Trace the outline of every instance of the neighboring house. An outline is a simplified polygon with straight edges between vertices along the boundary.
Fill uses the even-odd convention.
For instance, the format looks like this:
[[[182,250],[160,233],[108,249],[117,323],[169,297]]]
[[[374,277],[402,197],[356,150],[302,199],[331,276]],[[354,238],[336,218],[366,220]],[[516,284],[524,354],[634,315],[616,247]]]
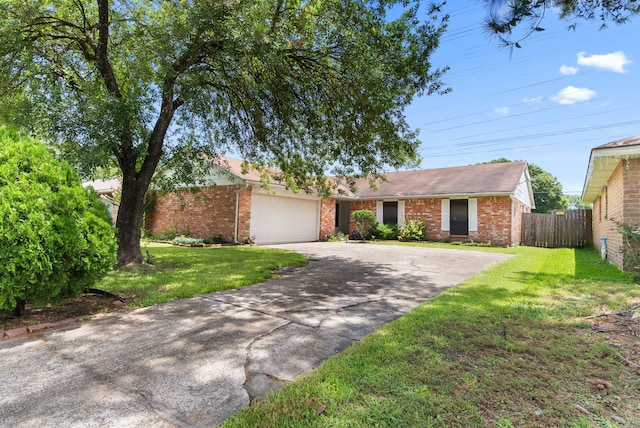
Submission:
[[[117,219],[118,211],[117,194],[119,193],[121,186],[121,180],[118,178],[110,178],[108,179],[101,179],[84,182],[82,183],[83,187],[90,187],[94,189],[98,195],[102,203],[106,205],[111,216],[114,225]]]
[[[260,174],[256,171],[242,172],[241,161],[227,159],[229,171],[213,178],[217,186],[203,189],[196,193],[184,192],[180,194],[158,195],[153,212],[147,218],[146,228],[154,235],[161,235],[169,231],[205,238],[220,236],[229,241],[244,242],[250,238],[257,243],[302,242],[323,239],[340,231],[348,234],[355,229],[351,216],[354,210],[368,209],[377,214],[378,222],[403,224],[406,219],[424,219],[431,241],[452,239],[482,242],[490,241],[495,245],[510,246],[519,244],[522,213],[530,212],[533,207],[533,195],[526,162],[517,162],[404,172],[386,173],[387,181],[380,183],[378,191],[371,189],[367,180],[359,180],[356,194],[349,192],[329,198],[291,192],[276,183],[271,183],[268,191],[263,189]]]
[[[607,238],[607,257],[614,264],[622,269],[623,265],[622,255],[619,250],[622,244],[622,236],[616,232],[616,222],[632,225],[640,223],[640,135],[605,144],[592,149],[585,181],[582,193],[582,202],[593,203],[593,234],[594,246],[602,252],[603,238]]]

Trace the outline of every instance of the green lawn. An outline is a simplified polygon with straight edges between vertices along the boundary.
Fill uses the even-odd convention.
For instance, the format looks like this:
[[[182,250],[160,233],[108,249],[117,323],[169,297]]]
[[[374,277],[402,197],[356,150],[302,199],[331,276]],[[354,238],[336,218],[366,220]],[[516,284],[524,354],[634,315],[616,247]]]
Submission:
[[[634,367],[623,364],[620,350],[608,345],[604,334],[593,331],[585,316],[623,310],[640,302],[640,289],[630,276],[601,260],[595,250],[545,249],[520,247],[514,250],[515,256],[429,301],[323,364],[320,368],[267,398],[265,402],[248,407],[225,422],[224,427],[366,427],[377,426],[400,427],[616,427],[623,418],[628,426],[640,426],[640,379]],[[604,379],[614,386],[607,396],[589,385],[589,380]]]
[[[274,270],[281,267],[303,264],[307,261],[302,255],[289,251],[246,246],[211,247],[203,248],[190,248],[159,244],[149,244],[143,247],[143,254],[148,250],[152,257],[153,265],[149,266],[145,265],[131,269],[124,268],[113,272],[94,286],[126,298],[128,306],[133,307],[149,306],[155,304],[238,287],[261,282],[271,277]]]

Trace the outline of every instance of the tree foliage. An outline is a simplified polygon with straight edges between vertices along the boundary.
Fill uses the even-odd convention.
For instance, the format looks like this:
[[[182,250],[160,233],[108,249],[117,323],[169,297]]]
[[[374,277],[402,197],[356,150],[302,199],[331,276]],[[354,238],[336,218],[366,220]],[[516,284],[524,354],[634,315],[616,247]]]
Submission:
[[[421,8],[418,1],[301,1],[263,0],[247,1],[27,0],[4,0],[0,5],[0,88],[8,95],[14,122],[26,123],[61,145],[66,156],[88,176],[100,168],[119,167],[123,179],[121,203],[117,220],[120,264],[142,261],[139,244],[144,196],[157,167],[172,167],[174,179],[194,180],[208,164],[192,160],[203,154],[214,155],[231,151],[257,166],[274,166],[285,174],[281,178],[293,189],[308,189],[320,184],[324,173],[353,176],[410,165],[417,160],[418,134],[408,126],[403,111],[416,95],[446,92],[440,80],[443,70],[433,69],[429,60],[447,23],[436,7]]]
[[[578,210],[585,209],[592,209],[594,204],[590,203],[586,203],[582,201],[580,196],[578,195],[565,195],[565,196],[567,200],[569,209],[574,209]]]
[[[0,272],[0,309],[20,313],[27,300],[39,304],[78,294],[91,285],[114,265],[116,244],[111,220],[106,208],[98,199],[95,193],[82,187],[80,180],[73,168],[68,164],[55,160],[42,144],[23,137],[3,127],[0,132],[0,258],[2,265]]]
[[[549,213],[557,209],[565,209],[569,208],[569,200],[563,193],[563,188],[561,183],[551,173],[532,163],[528,163],[528,167],[531,178],[532,189],[534,196],[535,212],[540,213]],[[486,163],[500,163],[511,162],[511,160],[504,158],[499,158]]]
[[[569,206],[569,202],[564,194],[562,185],[557,178],[547,171],[534,164],[528,164],[531,177],[532,187],[534,195],[535,205],[535,212],[542,213],[549,213],[557,209],[567,209]]]
[[[620,24],[626,23],[635,15],[640,14],[640,3],[636,0],[612,0],[606,1],[592,0],[489,0],[490,12],[485,22],[485,27],[488,33],[498,38],[504,46],[512,48],[520,48],[523,40],[535,33],[544,31],[544,20],[550,15],[557,15],[559,19],[569,22],[569,28],[574,29],[580,20],[592,21],[596,20],[600,22],[602,28],[606,28],[609,23]]]

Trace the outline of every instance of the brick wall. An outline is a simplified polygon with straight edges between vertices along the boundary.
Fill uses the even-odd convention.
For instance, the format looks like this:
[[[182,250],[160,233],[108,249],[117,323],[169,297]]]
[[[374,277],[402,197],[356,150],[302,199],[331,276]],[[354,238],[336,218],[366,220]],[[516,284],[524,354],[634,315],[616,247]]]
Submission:
[[[353,201],[350,203],[349,214],[349,230],[354,231],[356,230],[354,221],[352,215],[353,212],[359,210],[369,210],[376,214],[376,201],[370,200],[364,201]]]
[[[186,192],[163,195],[158,194],[153,212],[147,216],[146,227],[149,232],[154,235],[164,235],[167,230],[174,229],[179,235],[188,231],[191,236],[206,239],[219,235],[230,241],[234,240],[236,192],[239,191],[239,206],[238,231],[239,241],[242,241],[249,236],[250,220],[251,189],[241,185],[230,185],[202,189],[196,193]]]
[[[470,234],[470,238],[477,242],[486,242],[491,241],[493,245],[504,246],[509,246],[513,245],[512,227],[512,199],[508,196],[492,196],[478,198],[478,232],[474,234]]]
[[[620,165],[624,172],[624,194],[623,198],[624,204],[624,222],[628,224],[640,224],[640,159],[636,158],[627,160],[625,166]]]
[[[512,229],[513,233],[511,237],[511,245],[516,246],[521,244],[522,236],[522,215],[525,213],[531,213],[531,207],[527,207],[524,203],[516,199],[513,199],[513,222]]]
[[[320,212],[320,239],[326,239],[327,237],[335,235],[336,205],[336,200],[333,198],[326,198],[321,201]]]
[[[622,269],[623,263],[622,256],[619,250],[622,243],[622,238],[615,230],[615,223],[612,219],[619,221],[625,221],[623,211],[625,194],[624,185],[625,182],[624,169],[621,161],[614,170],[606,185],[602,188],[598,197],[594,202],[593,211],[593,233],[594,247],[600,252],[602,244],[601,237],[607,237],[608,260]]]
[[[519,225],[517,229],[512,229],[511,213],[512,205],[512,199],[508,196],[478,197],[478,232],[469,232],[468,239],[477,242],[486,242],[491,241],[493,245],[504,246],[515,245],[519,243]],[[429,240],[436,241],[443,241],[449,237],[449,231],[442,231],[442,204],[440,198],[415,198],[405,200],[405,220],[424,219],[429,235]],[[362,209],[367,209],[376,212],[376,200],[350,202],[350,212]],[[519,203],[520,214],[516,213],[517,220],[521,222],[521,213],[526,209],[523,204]],[[350,223],[350,230],[354,230],[355,226],[351,218]]]
[[[441,199],[432,198],[414,199],[407,199],[405,202],[405,220],[416,220],[420,219],[424,220],[428,233],[428,239],[434,241],[443,241],[450,233],[441,231],[441,220],[442,216]]]
[[[593,242],[596,249],[600,250],[602,245],[601,237],[607,237],[608,260],[612,263],[621,268],[623,267],[623,259],[620,249],[623,244],[622,236],[615,231],[616,226],[615,221],[619,221],[629,225],[640,224],[640,159],[620,160],[606,185],[602,190],[594,203],[593,212]]]

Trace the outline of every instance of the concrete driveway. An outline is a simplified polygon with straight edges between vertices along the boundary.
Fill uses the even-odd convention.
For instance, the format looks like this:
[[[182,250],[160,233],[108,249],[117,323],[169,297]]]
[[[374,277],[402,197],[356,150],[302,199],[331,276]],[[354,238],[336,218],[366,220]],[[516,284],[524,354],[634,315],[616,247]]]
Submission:
[[[209,426],[216,425],[254,399],[261,399],[267,391],[278,387],[315,367],[369,333],[466,278],[510,256],[504,254],[353,243],[311,243],[276,246],[304,253],[310,260],[307,266],[282,271],[275,279],[233,291],[215,293],[110,316],[29,338],[8,340],[0,343],[0,426],[23,427],[88,427]]]

